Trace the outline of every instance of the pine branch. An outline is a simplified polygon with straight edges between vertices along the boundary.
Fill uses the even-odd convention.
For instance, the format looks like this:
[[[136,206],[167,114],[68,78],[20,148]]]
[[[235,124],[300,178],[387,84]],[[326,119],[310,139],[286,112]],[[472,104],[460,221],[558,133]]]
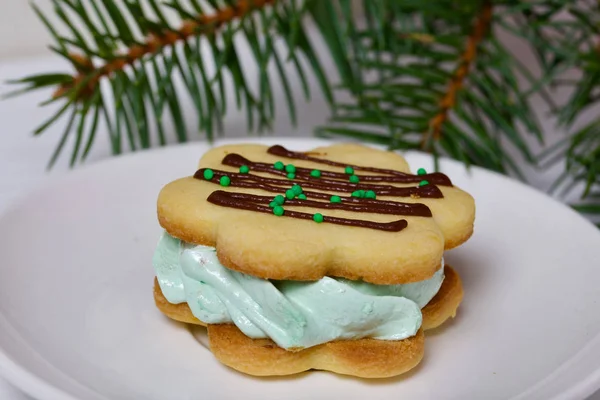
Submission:
[[[576,191],[581,199],[573,207],[598,223],[600,219],[600,118],[595,116],[581,128],[576,128],[582,121],[584,112],[597,109],[600,91],[600,47],[597,42],[600,31],[600,3],[580,3],[558,2],[554,7],[540,16],[540,10],[528,10],[527,14],[530,20],[544,22],[538,26],[530,27],[526,34],[539,43],[540,57],[545,60],[543,74],[544,82],[551,86],[571,89],[571,96],[553,112],[558,121],[558,128],[570,133],[564,139],[544,152],[540,158],[542,164],[546,166],[560,162],[565,162],[565,170],[550,189],[564,197]],[[572,74],[576,70],[583,74],[578,80],[562,79],[567,74]]]
[[[309,69],[316,77],[327,100],[333,105],[333,98],[327,77],[301,22],[307,8],[300,4],[267,0],[209,1],[205,2],[173,0],[163,3],[153,0],[91,0],[85,3],[80,0],[53,0],[58,23],[34,8],[54,38],[53,50],[68,61],[76,71],[72,74],[45,74],[29,77],[13,82],[27,86],[18,93],[50,87],[57,87],[48,103],[64,102],[57,112],[35,131],[39,135],[74,110],[75,119],[63,136],[50,165],[54,163],[70,136],[74,135],[71,165],[86,158],[96,137],[96,130],[102,125],[108,129],[114,154],[122,152],[126,142],[130,150],[150,147],[155,142],[164,146],[167,142],[166,117],[172,121],[177,141],[188,141],[188,126],[182,107],[184,96],[190,99],[197,114],[197,131],[204,132],[209,140],[222,131],[222,119],[227,110],[225,83],[229,74],[233,85],[236,107],[246,109],[249,130],[264,130],[270,127],[275,114],[275,103],[272,90],[273,80],[278,80],[284,88],[290,118],[295,122],[294,95],[286,63],[292,64],[297,77],[301,80],[306,98],[310,95],[306,81],[307,68],[300,58],[308,60]],[[243,37],[250,46],[250,53],[257,68],[257,76],[251,75],[238,52],[237,37]],[[166,18],[164,12],[168,8],[175,11],[180,19],[178,28]],[[63,30],[55,28],[57,23],[63,25]],[[257,90],[253,86],[253,82],[259,82]]]
[[[464,81],[477,54],[477,50],[480,43],[488,31],[492,20],[492,5],[491,1],[486,1],[474,26],[473,33],[469,36],[465,50],[461,56],[461,60],[448,85],[448,89],[440,102],[440,111],[431,119],[429,131],[423,136],[421,148],[426,149],[431,138],[435,140],[439,140],[442,133],[443,126],[449,116],[449,112],[454,108],[457,98],[457,92],[463,88]]]
[[[352,63],[358,66],[358,78],[351,82],[342,82],[342,90],[352,93],[355,101],[337,105],[338,112],[332,119],[330,125],[319,129],[318,134],[325,137],[340,136],[386,144],[391,148],[424,149],[436,155],[445,154],[469,164],[474,164],[505,173],[509,171],[521,177],[517,164],[506,152],[507,145],[517,148],[523,157],[533,164],[534,158],[520,128],[525,126],[526,132],[541,140],[542,135],[535,114],[531,112],[525,88],[516,75],[514,56],[496,39],[493,27],[508,6],[518,7],[520,3],[507,5],[496,12],[491,1],[456,2],[439,0],[419,3],[413,2],[389,2],[379,0],[367,2],[367,28],[346,19],[341,32],[358,32],[353,35],[342,34],[327,43],[344,40],[348,49],[353,49],[349,57]]]

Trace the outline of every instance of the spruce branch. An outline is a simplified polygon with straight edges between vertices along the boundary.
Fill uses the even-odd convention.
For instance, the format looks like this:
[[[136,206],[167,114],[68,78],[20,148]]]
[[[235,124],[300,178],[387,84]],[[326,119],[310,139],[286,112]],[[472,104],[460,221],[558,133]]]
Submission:
[[[358,32],[354,35],[341,34],[337,39],[353,50],[349,57],[358,70],[359,79],[349,83],[343,81],[342,90],[353,94],[354,101],[337,105],[338,113],[332,117],[330,125],[319,128],[317,134],[327,137],[340,136],[386,144],[391,148],[424,149],[436,155],[445,154],[469,164],[480,165],[500,172],[520,174],[517,164],[506,150],[507,145],[516,148],[527,161],[534,162],[534,157],[519,127],[523,127],[539,141],[542,137],[539,124],[531,110],[524,85],[520,81],[513,56],[496,37],[495,26],[509,7],[519,8],[520,2],[505,3],[488,1],[457,2],[440,0],[420,3],[410,2],[388,2],[380,0],[366,2],[367,28],[348,20],[342,32]]]
[[[474,25],[473,33],[468,37],[466,48],[460,58],[460,62],[453,75],[448,85],[448,89],[442,98],[439,105],[439,112],[431,119],[428,132],[423,135],[422,144],[422,148],[426,149],[430,139],[439,140],[442,132],[443,126],[449,116],[449,112],[454,108],[457,98],[457,92],[461,90],[465,79],[477,54],[477,50],[480,43],[484,38],[489,29],[492,18],[492,5],[491,1],[486,1],[483,5],[480,15]]]
[[[560,196],[575,194],[580,198],[573,206],[578,211],[588,216],[594,221],[600,224],[600,120],[597,109],[600,92],[600,46],[597,38],[600,33],[600,3],[596,2],[573,3],[557,1],[554,7],[543,10],[534,8],[527,11],[528,20],[540,22],[528,27],[527,35],[535,39],[539,44],[539,57],[545,61],[542,65],[544,82],[554,88],[568,88],[571,96],[553,112],[558,122],[558,129],[568,132],[564,139],[560,141],[543,153],[540,158],[543,166],[564,162],[565,168],[550,190]],[[581,77],[574,80],[569,77],[575,73],[580,73]],[[587,111],[592,117],[583,122]]]
[[[246,110],[249,130],[264,130],[270,127],[275,114],[275,104],[272,87],[276,79],[284,88],[288,109],[292,123],[296,120],[293,89],[290,81],[292,73],[283,66],[289,62],[301,83],[306,97],[310,95],[306,79],[307,69],[313,72],[328,102],[334,104],[328,78],[303,26],[302,19],[306,9],[304,4],[271,0],[214,0],[203,2],[196,1],[120,0],[53,0],[56,19],[45,16],[33,5],[34,9],[50,32],[55,42],[50,48],[73,65],[74,73],[41,74],[12,82],[26,86],[19,93],[55,86],[52,98],[44,104],[63,102],[56,113],[34,132],[40,134],[69,114],[68,130],[62,136],[50,166],[55,162],[70,136],[74,136],[71,158],[71,166],[86,158],[96,137],[96,131],[102,123],[109,132],[113,153],[121,153],[126,142],[130,150],[149,147],[156,142],[161,145],[168,143],[164,119],[170,118],[178,142],[188,141],[189,128],[183,110],[184,97],[188,98],[197,114],[197,131],[204,132],[209,140],[222,131],[222,120],[227,111],[226,74],[230,76],[237,108]],[[258,75],[251,74],[240,57],[238,36],[249,44]],[[166,9],[173,10],[179,18],[178,24],[166,18]]]

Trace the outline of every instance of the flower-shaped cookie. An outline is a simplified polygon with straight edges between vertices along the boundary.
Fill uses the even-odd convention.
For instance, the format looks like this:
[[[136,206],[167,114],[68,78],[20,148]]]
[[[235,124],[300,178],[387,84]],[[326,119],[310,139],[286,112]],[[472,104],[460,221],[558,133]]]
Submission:
[[[228,268],[262,278],[282,280],[317,280],[326,275],[364,280],[376,284],[392,284],[414,282],[430,278],[439,267],[443,251],[460,245],[472,235],[475,210],[473,198],[467,193],[452,185],[450,179],[441,173],[427,173],[421,169],[413,176],[404,158],[395,153],[352,144],[337,144],[304,152],[295,152],[279,146],[233,145],[214,148],[204,155],[195,176],[177,180],[165,186],[158,198],[158,215],[161,225],[172,235],[186,242],[216,247],[219,261]]]

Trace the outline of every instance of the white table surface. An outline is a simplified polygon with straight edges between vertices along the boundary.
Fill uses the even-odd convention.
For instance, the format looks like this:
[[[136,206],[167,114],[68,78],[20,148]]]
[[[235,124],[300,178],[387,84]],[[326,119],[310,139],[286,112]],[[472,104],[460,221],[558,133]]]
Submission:
[[[38,93],[0,102],[0,212],[9,204],[16,201],[34,187],[42,183],[51,175],[68,174],[67,157],[62,158],[51,173],[46,173],[45,166],[61,132],[58,126],[53,128],[40,137],[34,138],[30,132],[49,116],[51,110],[39,108],[35,105],[48,98],[49,92]],[[287,110],[283,105],[283,95],[278,85],[274,86],[280,117],[273,128],[277,135],[293,136],[308,135],[316,125],[323,124],[326,120],[328,112],[322,97],[318,95],[316,84],[312,80],[313,100],[309,105],[304,103],[298,90],[298,128],[294,131],[287,121]],[[0,62],[0,93],[6,93],[10,88],[2,82],[32,73],[55,71],[64,71],[64,65],[55,58],[34,59]],[[560,171],[560,167],[555,167],[541,173],[530,168],[524,170],[533,185],[546,189]],[[231,113],[226,120],[225,129],[228,137],[243,136],[245,131],[245,118],[243,114]],[[88,163],[98,162],[110,156],[109,142],[100,131],[95,146],[88,159]],[[0,377],[0,399],[15,400],[31,400]],[[549,141],[560,136],[560,132],[554,132],[551,119],[542,118],[545,130],[555,133],[550,135]],[[587,400],[600,400],[599,392]],[[193,116],[193,111],[186,114]]]

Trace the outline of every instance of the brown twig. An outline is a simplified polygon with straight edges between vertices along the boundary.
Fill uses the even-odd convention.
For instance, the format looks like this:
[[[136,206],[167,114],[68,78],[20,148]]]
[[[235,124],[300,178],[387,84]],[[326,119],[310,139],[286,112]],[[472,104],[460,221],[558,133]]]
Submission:
[[[78,86],[93,74],[93,78],[75,94],[79,99],[86,98],[94,93],[100,79],[122,69],[147,55],[156,53],[166,46],[171,46],[179,41],[183,41],[200,32],[204,34],[212,33],[228,22],[243,17],[252,11],[275,2],[277,0],[239,0],[237,4],[223,8],[211,15],[200,15],[193,20],[184,20],[179,30],[165,31],[159,35],[153,34],[147,38],[144,44],[132,46],[123,54],[101,66],[94,66],[93,61],[85,56],[78,54],[70,54],[70,58],[77,70],[77,74],[73,76],[73,82],[62,85],[54,92],[53,97],[59,97],[65,94],[73,88]]]
[[[457,93],[462,87],[465,79],[476,57],[478,46],[485,36],[489,29],[492,17],[492,5],[491,1],[486,1],[483,5],[481,13],[475,22],[473,32],[468,38],[465,49],[461,56],[459,64],[450,81],[446,92],[439,103],[440,108],[438,112],[429,122],[429,127],[428,132],[424,134],[421,146],[424,150],[428,143],[429,139],[432,137],[437,140],[441,137],[442,128],[444,123],[448,118],[449,112],[455,105]]]
[[[402,33],[397,36],[401,39],[413,40],[420,43],[425,44],[430,44],[435,42],[436,40],[434,36],[429,34],[423,33]]]

